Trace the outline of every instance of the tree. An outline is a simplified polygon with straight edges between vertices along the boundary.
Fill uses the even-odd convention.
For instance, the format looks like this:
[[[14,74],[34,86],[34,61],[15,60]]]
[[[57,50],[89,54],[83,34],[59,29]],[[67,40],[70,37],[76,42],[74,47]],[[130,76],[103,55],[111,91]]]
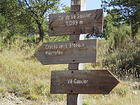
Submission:
[[[107,10],[108,14],[110,14],[113,12],[108,12],[109,9],[115,10],[113,9],[117,10],[116,13],[118,12],[120,13],[118,18],[120,19],[120,22],[122,22],[130,24],[131,26],[132,33],[133,37],[135,36],[138,31],[138,29],[140,25],[140,18],[139,20],[140,16],[140,1],[138,0],[102,0],[102,6],[105,10],[106,12]]]
[[[38,27],[39,35],[39,41],[43,41],[44,35],[43,23],[45,22],[46,19],[47,21],[46,16],[47,15],[48,15],[50,11],[56,11],[58,9],[58,5],[60,0],[18,0],[18,2],[22,5],[23,9],[29,12],[33,20],[34,20]]]
[[[14,26],[15,26],[13,23],[17,24],[15,23],[17,23],[16,18],[17,13],[18,15],[18,10],[20,9],[17,8],[16,1],[17,0],[1,0],[0,3],[0,10],[1,16],[5,18],[5,23],[6,21],[4,28],[8,28],[9,29],[13,27]]]
[[[21,21],[24,21],[22,20],[18,17],[22,17],[25,18],[26,14],[25,16],[21,14],[24,12],[20,10],[22,10],[22,8],[17,4],[17,0],[0,0],[0,8],[1,20],[0,24],[1,22],[1,32],[5,29],[9,30],[9,33],[5,39],[10,39],[15,33],[22,32],[24,29],[25,31],[24,24],[21,24]],[[3,23],[4,21],[4,25]],[[20,26],[20,30],[19,28]]]
[[[5,17],[1,15],[1,12],[0,14],[0,32],[1,32],[4,26],[5,22]]]

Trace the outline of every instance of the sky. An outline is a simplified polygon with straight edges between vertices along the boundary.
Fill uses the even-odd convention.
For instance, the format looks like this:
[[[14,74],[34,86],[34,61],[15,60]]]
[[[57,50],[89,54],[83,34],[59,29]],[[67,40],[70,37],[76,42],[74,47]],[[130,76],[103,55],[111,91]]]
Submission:
[[[100,9],[101,7],[101,0],[86,0],[86,8],[87,10]],[[72,0],[60,0],[62,4],[63,3],[65,5],[71,6],[69,5],[71,4],[70,1]]]

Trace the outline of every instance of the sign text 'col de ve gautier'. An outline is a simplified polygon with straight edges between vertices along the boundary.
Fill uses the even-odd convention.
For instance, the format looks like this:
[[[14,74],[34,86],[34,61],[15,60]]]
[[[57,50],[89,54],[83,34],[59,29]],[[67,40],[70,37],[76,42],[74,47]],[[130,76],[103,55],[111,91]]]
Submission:
[[[82,11],[78,12],[66,13],[53,14],[49,15],[49,33],[47,33],[51,36],[64,35],[76,35],[90,33],[102,33],[103,31],[103,9],[98,9],[96,10]]]

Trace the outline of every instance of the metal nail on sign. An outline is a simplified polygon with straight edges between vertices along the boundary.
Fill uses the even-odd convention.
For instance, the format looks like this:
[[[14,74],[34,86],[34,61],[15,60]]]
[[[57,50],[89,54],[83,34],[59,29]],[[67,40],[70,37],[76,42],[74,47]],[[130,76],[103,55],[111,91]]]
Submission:
[[[64,42],[57,42],[43,43],[43,45],[35,52],[35,56],[41,63],[45,65],[52,64],[60,64],[77,63],[83,63],[92,62],[96,62],[96,58],[97,52],[96,54],[97,46],[97,40],[95,39],[91,39],[93,40],[84,40]]]
[[[103,31],[103,9],[99,9],[95,10],[83,11],[79,12],[67,13],[53,14],[49,15],[49,33],[47,33],[51,36],[64,35],[76,35],[90,33],[94,33],[92,32],[98,33],[102,33]]]
[[[72,70],[70,71],[52,71],[51,76],[51,93],[54,94],[109,94],[109,93],[119,82],[109,71],[105,70],[76,70]]]

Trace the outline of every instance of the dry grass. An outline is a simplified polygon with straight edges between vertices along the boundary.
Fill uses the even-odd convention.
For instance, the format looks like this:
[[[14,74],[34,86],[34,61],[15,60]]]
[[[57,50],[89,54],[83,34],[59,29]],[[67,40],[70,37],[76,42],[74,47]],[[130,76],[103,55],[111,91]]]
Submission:
[[[25,53],[27,52],[16,50],[9,50],[11,51],[6,50],[1,53],[0,54],[0,72],[1,70],[0,77],[0,92],[3,93],[8,91],[16,94],[19,96],[23,96],[28,99],[36,100],[40,98],[42,98],[42,96],[45,96],[49,98],[51,98],[54,96],[51,96],[49,92],[50,86],[50,80],[51,70],[63,70],[61,66],[61,65],[48,66],[44,66],[37,61],[36,60],[32,55],[32,51],[30,54]],[[65,65],[64,68],[67,68],[67,65]]]
[[[49,93],[50,89],[50,82],[51,70],[66,70],[68,67],[68,65],[53,65],[45,66],[41,64],[33,56],[34,51],[29,50],[28,52],[26,51],[22,51],[14,49],[10,49],[12,50],[3,50],[0,54],[0,96],[6,92],[11,92],[16,94],[16,96],[25,98],[31,100],[39,105],[66,105],[66,95],[52,95]],[[139,82],[128,82],[124,81],[126,82],[122,82],[108,95],[83,95],[83,105],[140,105],[140,99],[139,101],[140,93],[140,86]],[[86,64],[84,69],[89,69],[87,70],[93,69],[91,64]]]

